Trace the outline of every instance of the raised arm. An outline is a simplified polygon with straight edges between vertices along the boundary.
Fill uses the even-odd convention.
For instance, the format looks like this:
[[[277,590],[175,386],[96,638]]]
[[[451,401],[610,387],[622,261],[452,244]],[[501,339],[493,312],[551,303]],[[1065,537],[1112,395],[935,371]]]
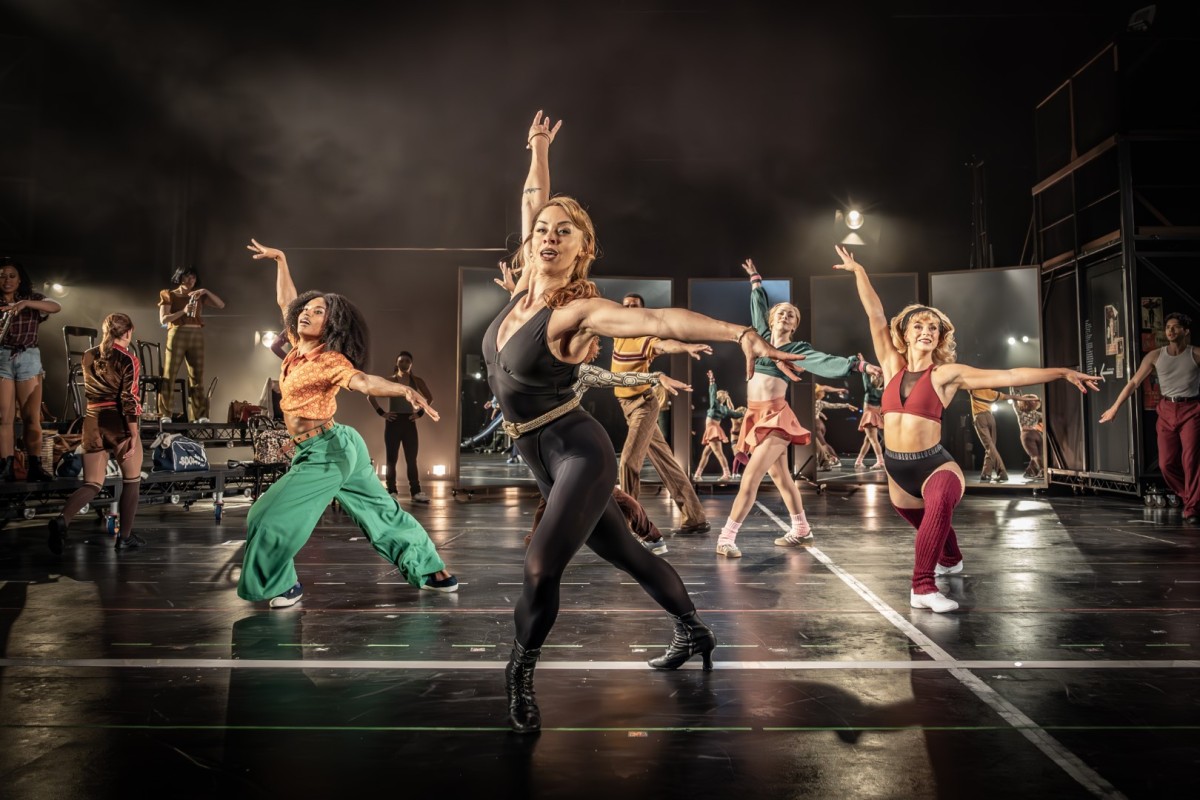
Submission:
[[[1112,421],[1121,407],[1137,388],[1150,374],[1153,369],[1161,350],[1156,348],[1146,355],[1142,360],[1137,370],[1120,392],[1113,404],[1099,417],[1099,422],[1104,423]]]
[[[277,278],[276,282],[277,294],[277,301],[282,313],[286,315],[287,310],[291,303],[299,295],[291,278],[285,254],[280,250],[262,245],[252,238],[251,244],[247,245],[247,249],[254,253],[253,258],[257,260],[262,259],[273,259],[277,265]]]
[[[528,273],[523,267],[527,260],[526,243],[531,233],[536,213],[550,198],[549,148],[562,124],[562,119],[551,127],[550,120],[540,109],[535,115],[527,133],[527,148],[530,152],[530,165],[521,196],[521,244],[520,253],[521,269],[513,291],[527,289]]]
[[[770,340],[769,313],[769,299],[762,285],[762,278],[751,259],[746,259],[742,266],[749,276],[751,288],[751,316],[752,324],[757,333],[765,339]]]
[[[904,358],[895,348],[892,342],[889,324],[881,301],[873,287],[863,266],[857,262],[850,251],[838,245],[834,247],[842,260],[841,264],[833,265],[833,268],[849,272],[854,275],[861,304],[867,316],[873,344],[880,365],[884,371],[884,378],[888,379],[906,366]]]

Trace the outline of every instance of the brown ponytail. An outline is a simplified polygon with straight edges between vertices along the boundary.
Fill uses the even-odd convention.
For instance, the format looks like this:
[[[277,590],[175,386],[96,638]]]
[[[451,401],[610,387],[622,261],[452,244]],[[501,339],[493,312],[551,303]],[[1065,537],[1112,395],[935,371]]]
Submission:
[[[132,319],[127,315],[119,312],[110,314],[102,322],[102,338],[99,348],[102,357],[106,358],[111,355],[114,340],[121,338],[133,328]]]

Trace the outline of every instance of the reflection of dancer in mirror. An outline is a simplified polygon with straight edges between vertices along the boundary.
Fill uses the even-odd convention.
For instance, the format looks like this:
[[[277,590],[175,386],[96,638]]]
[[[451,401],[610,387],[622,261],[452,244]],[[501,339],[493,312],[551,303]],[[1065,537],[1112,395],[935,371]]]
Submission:
[[[293,559],[307,541],[327,506],[336,498],[384,559],[396,565],[403,578],[414,587],[444,592],[457,591],[457,579],[448,573],[425,529],[386,492],[377,477],[361,435],[351,427],[335,423],[336,395],[343,388],[376,397],[402,396],[436,422],[439,416],[416,389],[360,370],[367,359],[368,331],[359,311],[343,296],[315,291],[298,294],[283,252],[252,241],[247,247],[257,259],[271,259],[277,264],[277,302],[283,314],[286,334],[292,345],[281,366],[280,384],[285,425],[297,447],[288,471],[256,500],[248,515],[244,563],[237,591],[240,598],[252,601],[269,600],[271,609],[294,605],[304,594]]]
[[[1180,498],[1186,523],[1200,524],[1200,365],[1200,347],[1191,345],[1190,334],[1191,318],[1178,312],[1166,315],[1164,331],[1168,344],[1146,354],[1137,370],[1112,405],[1100,418],[1101,423],[1111,422],[1123,404],[1153,370],[1157,376],[1161,398],[1155,409],[1158,417],[1156,426],[1159,466],[1169,490]]]
[[[976,389],[969,392],[973,425],[985,454],[980,476],[980,483],[1008,482],[1009,476],[996,444],[996,420],[991,406],[997,402],[1014,401],[1027,397],[1014,395],[992,389]]]
[[[814,443],[820,469],[827,470],[841,468],[840,458],[834,448],[828,444],[826,437],[827,427],[827,417],[824,412],[827,409],[845,409],[853,411],[859,410],[855,405],[845,402],[831,402],[825,398],[835,394],[845,397],[848,393],[848,389],[818,384],[814,384]]]
[[[884,467],[879,435],[883,429],[883,419],[880,407],[884,385],[881,372],[869,375],[863,374],[864,394],[862,415],[857,428],[864,434],[863,442],[855,463],[855,468],[862,468],[869,448],[874,451],[876,462],[870,469],[881,471]]]
[[[730,441],[722,427],[724,419],[741,419],[744,415],[744,411],[739,412],[735,407],[728,391],[718,390],[712,370],[708,370],[707,374],[709,381],[709,406],[706,416],[706,424],[702,437],[703,450],[693,477],[696,482],[702,480],[704,469],[711,455],[715,456],[722,471],[720,480],[726,481],[731,479],[730,469],[724,453],[724,445]]]
[[[4,334],[0,346],[0,455],[3,459],[2,480],[14,480],[13,465],[15,454],[14,422],[17,415],[21,417],[27,467],[27,481],[49,481],[53,477],[41,464],[42,440],[41,414],[44,372],[39,344],[39,325],[61,309],[60,303],[33,290],[29,275],[21,264],[9,256],[0,259],[0,317],[3,321]]]
[[[158,304],[160,323],[168,328],[163,367],[163,380],[158,392],[158,411],[160,418],[169,421],[172,415],[173,397],[175,377],[182,363],[186,367],[190,421],[207,421],[208,397],[203,383],[204,371],[203,307],[210,305],[217,309],[223,309],[225,304],[217,295],[207,288],[196,288],[200,274],[193,266],[176,269],[171,278],[175,289],[160,291]]]
[[[103,319],[101,344],[84,352],[81,363],[87,406],[82,428],[83,468],[83,484],[67,498],[62,513],[49,521],[48,547],[56,554],[62,553],[69,522],[83,507],[94,499],[102,487],[110,457],[119,462],[123,488],[118,503],[120,531],[113,541],[116,549],[135,549],[145,544],[145,540],[133,532],[140,492],[143,453],[139,429],[142,408],[139,398],[140,361],[129,349],[134,327],[129,316],[115,312]]]
[[[940,443],[943,411],[959,389],[970,390],[1067,380],[1084,392],[1096,389],[1101,378],[1065,368],[1017,368],[1006,370],[984,370],[955,362],[954,326],[944,314],[931,306],[909,305],[889,321],[864,269],[847,249],[836,247],[842,262],[833,268],[853,273],[885,380],[882,408],[887,428],[887,443],[884,453],[891,502],[901,516],[917,529],[909,605],[942,613],[958,608],[958,603],[939,592],[934,576],[962,572],[962,556],[952,524],[953,511],[961,499],[965,485],[962,470]]]
[[[734,409],[738,416],[731,417],[730,424],[730,441],[736,443],[740,438],[743,421],[748,410],[747,406],[739,406]],[[732,462],[731,477],[736,480],[741,480],[741,470],[749,460],[748,456],[734,448]]]
[[[804,511],[802,497],[788,466],[788,449],[794,444],[808,444],[811,433],[800,425],[788,401],[789,380],[770,359],[760,359],[755,363],[753,376],[747,386],[748,407],[736,448],[749,456],[740,488],[718,540],[715,552],[727,558],[740,558],[742,554],[735,541],[738,531],[756,501],[758,489],[764,475],[769,474],[779,491],[790,515],[791,527],[785,535],[775,539],[775,545],[789,547],[811,544],[813,536]],[[840,357],[817,351],[808,342],[791,340],[800,321],[799,309],[785,301],[770,308],[761,277],[751,260],[747,259],[742,265],[749,276],[751,288],[751,315],[754,329],[779,349],[803,357],[803,368],[812,374],[831,379],[878,368],[867,364],[860,356]]]
[[[1022,446],[1030,458],[1030,462],[1024,473],[1025,478],[1038,481],[1044,477],[1044,468],[1042,460],[1044,443],[1044,426],[1040,398],[1032,393],[1022,396],[1015,401],[1015,408],[1019,423]]]
[[[646,309],[626,307],[602,298],[587,276],[598,252],[594,226],[589,215],[574,198],[550,195],[548,151],[561,123],[552,126],[539,110],[528,130],[527,143],[532,159],[522,195],[522,240],[515,260],[521,268],[515,294],[490,325],[482,342],[489,382],[499,402],[505,422],[548,505],[525,555],[523,587],[515,609],[515,642],[506,671],[510,726],[519,733],[540,731],[541,717],[534,697],[533,677],[540,650],[558,616],[561,575],[583,545],[633,578],[674,619],[675,633],[665,653],[649,662],[656,669],[675,669],[697,653],[709,669],[716,636],[699,618],[692,598],[671,564],[647,551],[631,534],[611,491],[618,478],[613,444],[604,428],[580,406],[574,384],[597,336],[631,337],[648,335],[685,341],[711,340],[737,342],[750,365],[755,357],[797,358],[770,346],[752,330],[677,308]]]

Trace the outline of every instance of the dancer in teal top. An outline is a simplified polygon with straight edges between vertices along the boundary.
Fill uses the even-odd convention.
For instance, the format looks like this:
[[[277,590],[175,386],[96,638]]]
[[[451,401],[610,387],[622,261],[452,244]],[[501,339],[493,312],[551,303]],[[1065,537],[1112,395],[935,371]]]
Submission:
[[[707,413],[706,426],[702,436],[703,450],[693,477],[696,482],[702,480],[703,472],[710,456],[715,456],[722,471],[720,480],[725,481],[731,480],[729,465],[724,453],[723,445],[729,442],[729,438],[723,430],[724,419],[741,419],[745,413],[735,410],[732,399],[728,391],[718,389],[713,372],[709,370],[707,374],[709,381],[709,407]]]

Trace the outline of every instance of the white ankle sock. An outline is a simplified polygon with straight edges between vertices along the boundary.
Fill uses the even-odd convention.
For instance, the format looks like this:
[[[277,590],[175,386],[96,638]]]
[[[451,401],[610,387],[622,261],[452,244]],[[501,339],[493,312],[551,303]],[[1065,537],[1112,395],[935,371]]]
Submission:
[[[742,523],[736,522],[729,518],[725,524],[718,538],[718,544],[733,544],[735,540]]]
[[[788,534],[794,538],[804,538],[812,532],[809,524],[806,519],[806,515],[804,511],[799,512],[801,513],[791,515],[791,528]]]

